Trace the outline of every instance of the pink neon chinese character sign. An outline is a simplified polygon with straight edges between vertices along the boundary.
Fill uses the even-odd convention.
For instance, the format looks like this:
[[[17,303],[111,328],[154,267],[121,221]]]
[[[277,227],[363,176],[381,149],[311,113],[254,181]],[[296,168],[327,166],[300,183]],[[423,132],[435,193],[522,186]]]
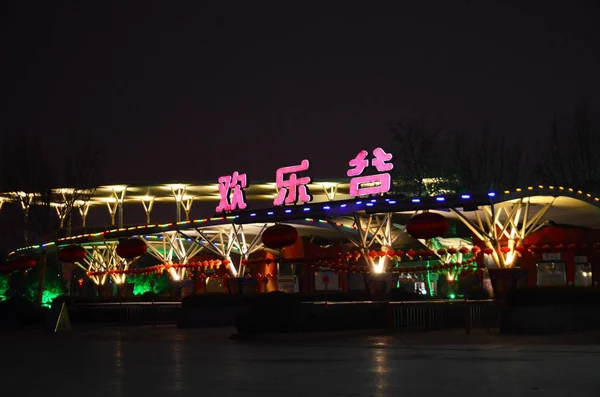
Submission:
[[[279,168],[276,172],[276,185],[278,190],[278,194],[274,201],[274,205],[278,206],[286,204],[295,204],[296,202],[305,203],[309,202],[313,199],[309,194],[307,184],[311,183],[311,178],[307,176],[298,178],[296,172],[307,171],[309,168],[309,161],[305,159],[298,165]],[[288,179],[284,181],[284,175],[290,174]]]
[[[220,196],[220,203],[216,208],[216,212],[230,211],[238,209],[243,211],[247,206],[244,194],[243,189],[247,187],[247,178],[246,174],[240,174],[236,171],[231,175],[218,178]]]
[[[372,153],[374,157],[370,163],[381,173],[377,174],[361,176],[362,174],[369,165],[368,152],[364,150],[360,151],[356,157],[349,161],[349,166],[354,167],[347,171],[347,176],[353,177],[350,181],[350,195],[357,196],[386,193],[391,189],[391,174],[384,172],[393,169],[393,164],[388,163],[392,158],[392,154],[386,152],[380,148],[375,148]],[[362,185],[369,185],[364,187]]]

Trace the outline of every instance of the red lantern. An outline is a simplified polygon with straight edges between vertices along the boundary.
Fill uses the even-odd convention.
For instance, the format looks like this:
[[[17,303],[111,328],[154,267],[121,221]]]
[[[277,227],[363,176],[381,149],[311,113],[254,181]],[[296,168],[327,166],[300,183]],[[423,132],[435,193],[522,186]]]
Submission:
[[[447,253],[446,249],[442,249],[444,248],[437,250],[438,255],[445,255]]]
[[[477,246],[473,246],[475,247],[472,247],[471,252],[475,254],[479,253],[481,250],[481,248]]]
[[[563,252],[566,251],[567,247],[563,244],[559,244],[555,246],[555,250],[559,252]]]
[[[547,252],[553,251],[552,250],[552,246],[548,244],[546,244],[541,247],[542,251]]]
[[[36,265],[36,259],[28,256],[21,256],[10,261],[10,265],[9,265],[12,269],[13,270],[28,270],[34,268]]]
[[[519,253],[524,253],[526,250],[527,249],[523,246],[517,246],[516,248],[515,246],[515,251]]]
[[[262,235],[262,241],[265,247],[273,249],[281,249],[288,246],[295,244],[298,238],[298,231],[293,227],[289,225],[283,224],[275,224],[264,231]]]
[[[136,238],[131,238],[129,239],[125,239],[120,241],[116,249],[117,255],[125,259],[133,259],[142,255],[146,252],[148,247],[144,241],[140,239]]]
[[[510,247],[501,247],[500,251],[503,253],[509,253],[511,251]]]
[[[437,213],[423,212],[410,218],[406,226],[406,232],[412,237],[416,239],[431,239],[431,238],[444,235],[448,227],[448,223],[445,217]]]
[[[491,255],[494,251],[492,248],[486,247],[487,248],[483,248],[482,251],[485,254]]]
[[[457,253],[459,251],[455,248],[450,248],[447,250],[449,254],[453,255]]]
[[[535,245],[531,245],[529,248],[530,251],[535,253],[540,252],[541,248]]]
[[[409,250],[408,250],[406,254],[410,257],[413,257],[417,255],[417,252],[415,250],[411,249]]]
[[[60,249],[58,253],[58,257],[61,262],[69,263],[73,263],[82,261],[86,256],[86,250],[82,247],[78,245],[71,245],[64,248]]]
[[[460,253],[464,255],[465,254],[469,253],[470,251],[470,249],[466,247],[461,247],[459,250]]]

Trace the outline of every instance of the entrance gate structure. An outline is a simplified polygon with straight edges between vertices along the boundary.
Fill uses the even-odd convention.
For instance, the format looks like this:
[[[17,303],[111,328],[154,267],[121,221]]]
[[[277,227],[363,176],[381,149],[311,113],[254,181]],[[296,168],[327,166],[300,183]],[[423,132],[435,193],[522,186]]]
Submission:
[[[192,202],[206,196],[213,197],[217,189],[216,185],[184,186],[161,185],[160,189],[170,194],[177,204],[177,222],[120,227],[97,233],[85,233],[19,249],[12,253],[11,257],[34,253],[41,250],[55,250],[75,243],[87,249],[87,256],[76,264],[85,270],[95,284],[102,285],[110,278],[115,284],[124,282],[128,271],[136,266],[138,260],[125,260],[115,254],[119,239],[137,237],[145,241],[148,247],[147,253],[167,268],[169,276],[174,280],[184,279],[193,258],[203,253],[210,253],[226,265],[232,277],[244,277],[249,256],[263,249],[261,235],[267,227],[279,222],[295,225],[303,236],[323,235],[332,239],[344,240],[360,251],[372,273],[386,272],[386,264],[391,258],[385,255],[370,255],[371,251],[398,250],[399,241],[406,237],[405,226],[412,216],[423,211],[437,212],[445,216],[456,229],[456,237],[474,237],[485,251],[483,255],[487,263],[499,268],[511,268],[522,253],[525,239],[551,222],[598,228],[599,198],[584,192],[562,187],[540,186],[494,192],[449,195],[430,197],[408,197],[392,194],[358,197],[349,197],[347,182],[314,183],[322,191],[313,202],[296,205],[234,211],[221,216],[195,220],[180,220],[182,207],[189,219]],[[143,204],[147,220],[151,220],[152,204],[164,199],[156,193],[159,188],[133,187],[99,187],[98,192],[110,193],[103,197],[93,197],[79,206],[84,222],[88,222],[91,210],[101,204],[109,208],[111,222],[122,225],[125,206],[135,202]],[[271,199],[278,193],[273,184],[258,186],[254,196]],[[16,196],[12,193],[4,196],[0,202],[5,203]],[[441,254],[433,252],[442,263]]]

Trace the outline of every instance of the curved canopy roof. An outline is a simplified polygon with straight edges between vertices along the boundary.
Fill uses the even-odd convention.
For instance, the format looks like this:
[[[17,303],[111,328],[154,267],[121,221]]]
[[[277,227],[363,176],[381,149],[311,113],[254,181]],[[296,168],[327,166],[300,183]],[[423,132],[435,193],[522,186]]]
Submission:
[[[498,193],[478,193],[414,198],[396,195],[351,198],[343,200],[314,202],[302,205],[266,208],[255,210],[247,210],[229,214],[225,216],[156,225],[142,225],[65,238],[40,246],[26,247],[22,249],[38,249],[44,246],[91,242],[102,240],[112,240],[127,236],[153,234],[174,230],[179,230],[188,233],[196,229],[203,230],[231,224],[244,225],[249,231],[267,223],[281,222],[292,223],[299,227],[301,235],[311,235],[316,234],[333,238],[341,236],[336,228],[343,227],[348,229],[353,227],[353,214],[363,216],[371,214],[394,213],[393,222],[398,226],[397,230],[402,230],[408,219],[418,211],[427,210],[443,213],[455,228],[457,237],[470,235],[469,231],[450,208],[473,222],[483,215],[483,208],[492,204],[500,210],[503,204],[527,203],[529,211],[533,214],[548,206],[543,214],[543,222],[571,225],[590,228],[600,228],[600,199],[584,192],[552,186],[539,186]],[[267,184],[255,190],[267,189]],[[208,187],[198,187],[198,189],[208,189]],[[159,190],[164,191],[164,185]]]

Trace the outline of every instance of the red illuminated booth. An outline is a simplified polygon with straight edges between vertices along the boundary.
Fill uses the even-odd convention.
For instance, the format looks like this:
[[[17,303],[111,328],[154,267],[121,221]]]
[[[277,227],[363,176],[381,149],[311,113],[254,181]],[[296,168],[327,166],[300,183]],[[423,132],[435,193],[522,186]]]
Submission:
[[[518,266],[528,270],[529,274],[528,281],[529,286],[596,286],[600,280],[600,230],[570,226],[549,226],[532,234],[526,238],[523,245],[524,249],[520,254]]]

